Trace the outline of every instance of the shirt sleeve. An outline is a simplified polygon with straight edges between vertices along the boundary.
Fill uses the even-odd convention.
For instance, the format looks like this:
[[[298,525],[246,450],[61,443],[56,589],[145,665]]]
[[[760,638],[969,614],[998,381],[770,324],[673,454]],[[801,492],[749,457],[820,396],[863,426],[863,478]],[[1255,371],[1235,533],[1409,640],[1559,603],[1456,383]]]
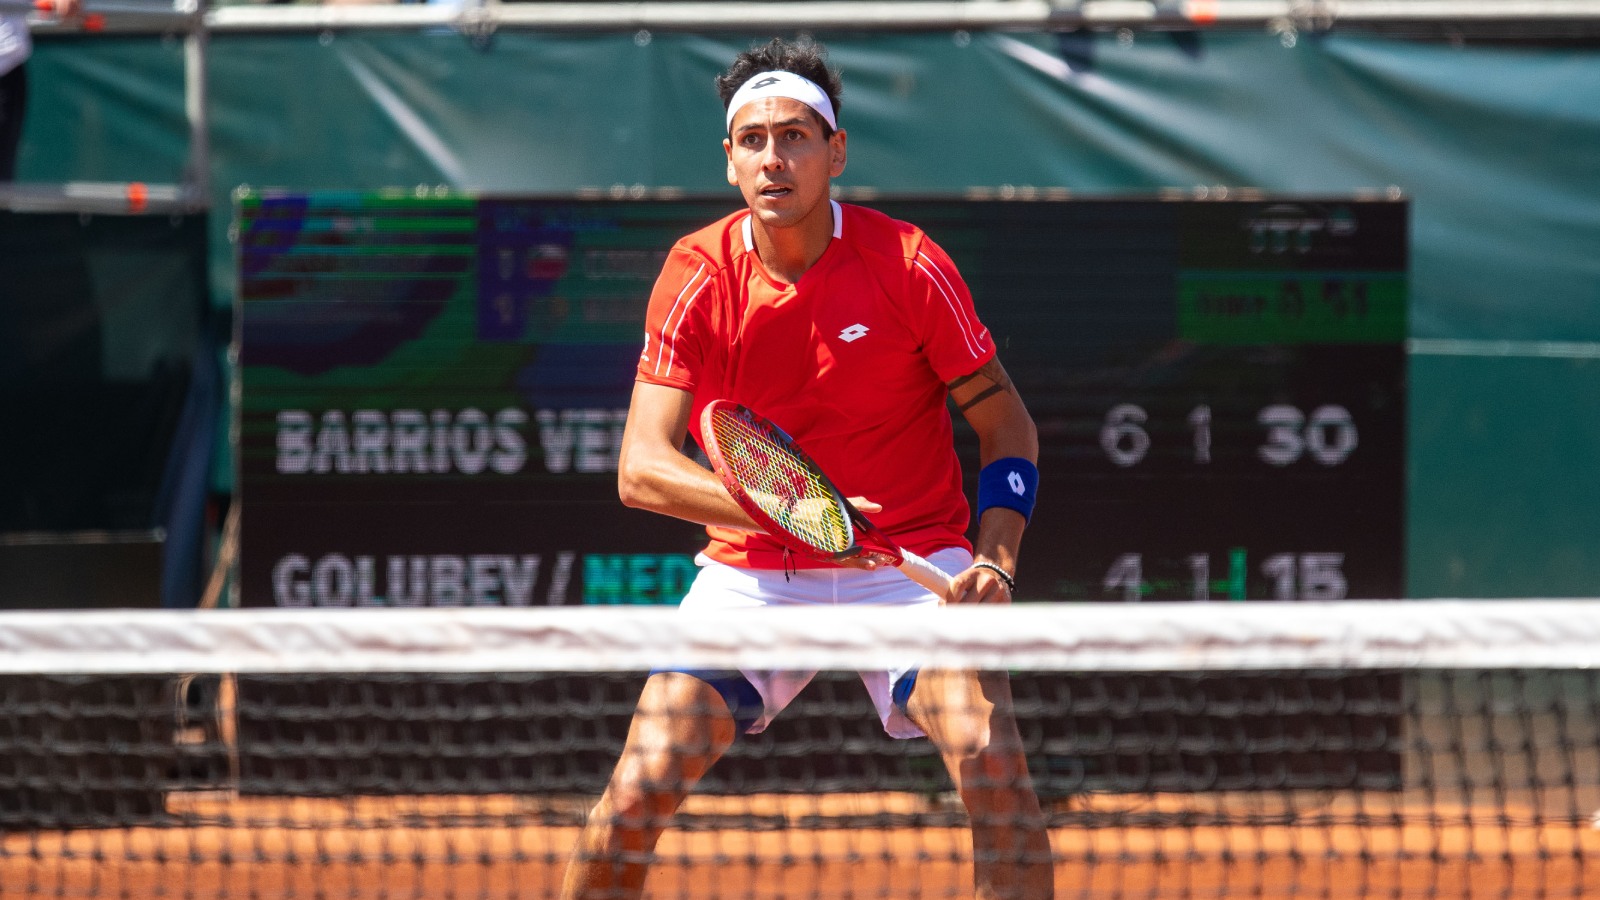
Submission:
[[[694,253],[676,247],[669,255],[653,289],[646,316],[645,344],[637,367],[637,380],[674,387],[692,391],[705,356],[704,348],[708,335],[710,285],[715,271],[709,261]]]
[[[909,275],[911,308],[920,319],[919,331],[925,353],[931,366],[940,379],[947,382],[973,372],[994,355],[995,347],[992,336],[976,315],[970,290],[947,254],[930,239],[924,237],[912,259]]]

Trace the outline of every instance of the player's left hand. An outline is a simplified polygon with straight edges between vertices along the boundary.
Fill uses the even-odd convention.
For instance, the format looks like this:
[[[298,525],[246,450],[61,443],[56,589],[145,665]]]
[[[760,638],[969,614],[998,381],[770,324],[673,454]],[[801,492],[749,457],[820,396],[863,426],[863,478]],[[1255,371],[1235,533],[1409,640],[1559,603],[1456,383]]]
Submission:
[[[881,504],[861,496],[852,496],[845,499],[860,512],[864,514],[873,514],[883,511]],[[879,561],[869,556],[862,556],[841,561],[840,564],[847,567],[871,571],[880,568]]]
[[[875,514],[881,512],[883,508],[880,504],[864,497],[856,496],[846,498],[851,505],[864,514],[871,513]]]
[[[973,566],[953,577],[950,603],[955,604],[987,603],[994,604],[1009,604],[1012,600],[1012,593],[1005,583],[992,570]]]

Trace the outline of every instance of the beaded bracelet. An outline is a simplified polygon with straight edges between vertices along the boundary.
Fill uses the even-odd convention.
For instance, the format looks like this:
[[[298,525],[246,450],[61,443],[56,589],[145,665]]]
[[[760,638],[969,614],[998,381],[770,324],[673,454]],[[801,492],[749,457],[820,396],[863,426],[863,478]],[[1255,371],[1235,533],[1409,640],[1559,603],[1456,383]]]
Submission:
[[[996,574],[1001,581],[1005,584],[1010,592],[1015,593],[1015,581],[1013,576],[995,564],[987,562],[974,562],[971,567],[978,568],[983,568],[991,571]]]

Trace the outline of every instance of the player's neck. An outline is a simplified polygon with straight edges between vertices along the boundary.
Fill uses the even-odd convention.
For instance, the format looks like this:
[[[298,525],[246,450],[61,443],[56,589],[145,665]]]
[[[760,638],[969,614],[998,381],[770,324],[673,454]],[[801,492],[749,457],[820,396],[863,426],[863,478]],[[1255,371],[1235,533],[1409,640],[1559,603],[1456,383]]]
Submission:
[[[756,253],[762,265],[773,277],[790,284],[797,282],[825,253],[832,239],[834,228],[831,203],[825,202],[803,220],[791,226],[771,228],[764,226],[760,219],[753,216],[751,224]]]

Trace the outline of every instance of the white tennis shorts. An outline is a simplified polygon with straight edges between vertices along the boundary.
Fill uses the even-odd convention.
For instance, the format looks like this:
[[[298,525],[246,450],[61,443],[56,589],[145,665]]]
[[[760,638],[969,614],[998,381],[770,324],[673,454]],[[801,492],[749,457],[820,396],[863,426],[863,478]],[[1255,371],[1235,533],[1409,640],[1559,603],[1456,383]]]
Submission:
[[[894,569],[865,570],[840,567],[792,570],[744,569],[721,564],[702,555],[696,559],[702,568],[679,606],[699,611],[733,610],[772,606],[858,605],[919,607],[939,605],[939,598]],[[764,707],[745,733],[760,733],[816,675],[816,671],[741,671],[760,695]],[[859,672],[887,734],[896,738],[920,737],[924,733],[892,702],[891,689],[902,676],[917,669],[917,660],[910,660],[893,669]],[[971,565],[972,555],[963,548],[948,548],[927,556],[930,562],[953,576]]]

